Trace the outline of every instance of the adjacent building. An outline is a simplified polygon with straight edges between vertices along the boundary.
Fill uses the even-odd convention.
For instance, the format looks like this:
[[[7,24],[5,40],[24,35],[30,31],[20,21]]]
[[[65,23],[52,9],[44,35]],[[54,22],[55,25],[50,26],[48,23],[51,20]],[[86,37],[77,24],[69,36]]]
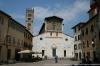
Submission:
[[[100,51],[99,53],[100,49],[100,43],[99,45],[100,39],[100,35],[99,24],[98,26],[99,22],[98,19],[99,21],[98,16],[98,7],[95,1],[96,0],[91,0],[90,3],[91,1],[90,5],[90,9],[91,8],[88,13],[89,13],[89,19],[83,27],[82,30],[82,35],[83,49],[82,48],[83,52],[83,56],[85,57],[89,57],[91,60],[96,61],[95,59],[98,59],[96,58],[100,59],[99,55],[100,57]]]
[[[35,36],[33,39],[34,43],[33,41],[33,51],[36,52],[40,52],[43,54],[38,54],[38,56],[43,58],[46,57],[49,59],[51,59],[55,57],[56,55],[60,58],[70,58],[74,57],[74,53],[73,55],[74,50],[73,37],[72,37],[68,35],[63,33],[63,19],[56,16],[52,16],[50,17],[46,17],[42,26],[40,30],[39,35]]]
[[[89,16],[89,20],[83,24],[83,25],[80,30],[81,32],[81,36],[82,50],[82,54],[83,58],[89,57],[87,58],[89,58],[93,61],[95,62],[96,61],[100,61],[100,42],[99,44],[100,40],[100,23],[99,19],[100,21],[99,16],[100,18],[99,12],[100,8],[99,10],[99,5],[96,5],[100,2],[98,0],[96,3],[96,0],[90,0],[90,10],[88,12]],[[78,26],[80,24],[79,22]],[[80,32],[76,33],[77,34]]]
[[[19,61],[23,56],[22,56],[19,54],[18,53],[19,51],[27,49],[31,50],[32,48],[32,37],[33,37],[31,33],[26,29],[27,28],[15,20],[10,16],[6,13],[0,10],[0,62],[5,62],[13,60]],[[27,39],[26,37],[27,35]]]
[[[0,12],[0,60],[1,62],[7,60],[7,52],[6,54],[7,50],[8,49],[4,49],[6,48],[6,43],[5,45],[6,41],[6,37],[8,30],[8,23],[10,17],[12,17],[8,15],[1,11]]]
[[[78,24],[71,28],[74,30],[74,51],[75,59],[77,60],[81,60],[82,58],[82,46],[81,35],[82,31],[81,30],[83,26],[85,23],[82,22]]]

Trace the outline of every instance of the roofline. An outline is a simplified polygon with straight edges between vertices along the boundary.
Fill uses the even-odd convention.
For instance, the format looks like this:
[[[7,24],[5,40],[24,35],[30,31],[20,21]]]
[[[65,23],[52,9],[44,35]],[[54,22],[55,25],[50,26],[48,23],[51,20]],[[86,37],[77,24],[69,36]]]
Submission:
[[[91,20],[98,16],[98,14],[97,14],[91,18],[87,21],[83,27],[85,27],[87,24],[91,22]]]
[[[39,32],[39,34],[40,34],[43,28],[44,26],[45,28],[45,23],[43,23],[41,28]]]
[[[13,21],[14,19],[14,22],[21,26],[24,30],[26,30],[33,38],[33,34],[32,36],[31,32],[28,31],[25,26],[21,24],[17,21],[15,19],[11,18]]]
[[[68,37],[75,38],[73,36],[66,34],[62,32],[60,33],[63,33],[65,35],[70,36]],[[45,33],[40,33],[42,34],[39,34],[33,37],[36,37]]]
[[[26,31],[33,37],[34,37],[32,33],[25,28]]]
[[[75,37],[72,36],[62,32],[64,34],[73,38]]]
[[[45,20],[48,20],[50,18],[55,17],[61,20],[62,22],[63,20],[64,19],[57,16],[48,16],[50,17],[45,17]]]
[[[45,33],[46,32],[39,34],[38,34],[32,37],[36,37]]]
[[[81,24],[85,24],[85,22],[81,22],[72,27],[72,29],[73,29],[80,25]]]
[[[88,13],[93,9],[89,9],[87,13]]]
[[[11,18],[11,16],[5,12],[1,10],[0,9],[0,13],[4,14],[5,15],[10,18]]]

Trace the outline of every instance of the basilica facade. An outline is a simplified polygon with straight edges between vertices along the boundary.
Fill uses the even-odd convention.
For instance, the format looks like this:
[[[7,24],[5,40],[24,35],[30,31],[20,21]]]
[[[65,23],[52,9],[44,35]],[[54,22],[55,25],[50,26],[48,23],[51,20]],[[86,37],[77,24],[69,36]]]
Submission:
[[[63,33],[63,19],[56,16],[52,16],[50,17],[46,17],[44,20],[44,22],[42,26],[38,35],[33,38],[33,49],[31,49],[35,52],[41,52],[41,54],[34,54],[34,56],[38,56],[37,55],[42,58],[46,57],[45,56],[49,59],[54,58],[56,56],[58,56],[60,58],[73,58],[74,56],[74,41],[73,37],[72,37],[68,35]]]

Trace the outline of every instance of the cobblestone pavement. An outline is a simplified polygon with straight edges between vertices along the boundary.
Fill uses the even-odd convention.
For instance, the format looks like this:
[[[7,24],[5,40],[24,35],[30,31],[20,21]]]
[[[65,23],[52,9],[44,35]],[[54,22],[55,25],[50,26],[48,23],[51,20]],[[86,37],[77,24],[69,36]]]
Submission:
[[[36,62],[28,63],[21,63],[9,64],[0,65],[1,66],[71,66],[73,64],[78,64],[80,62],[78,61],[65,60],[58,60],[58,64],[57,62],[56,64],[54,60],[45,60],[43,61]]]

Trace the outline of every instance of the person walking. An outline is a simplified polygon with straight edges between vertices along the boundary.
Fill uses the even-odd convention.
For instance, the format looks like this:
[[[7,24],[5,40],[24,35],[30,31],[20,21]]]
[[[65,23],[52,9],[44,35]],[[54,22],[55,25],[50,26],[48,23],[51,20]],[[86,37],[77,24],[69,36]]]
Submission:
[[[88,56],[86,58],[86,64],[91,64],[92,62]]]
[[[58,63],[58,56],[56,54],[55,59],[55,63]]]

